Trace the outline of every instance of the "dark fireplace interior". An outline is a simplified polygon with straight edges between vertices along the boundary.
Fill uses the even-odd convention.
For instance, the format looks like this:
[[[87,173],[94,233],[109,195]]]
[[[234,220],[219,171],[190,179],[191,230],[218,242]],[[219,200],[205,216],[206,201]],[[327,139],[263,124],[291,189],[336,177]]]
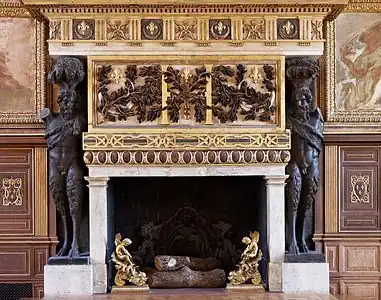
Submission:
[[[114,285],[115,268],[110,255],[115,250],[114,239],[116,233],[121,233],[122,238],[129,237],[133,243],[127,248],[141,269],[154,267],[154,255],[166,255],[187,256],[199,258],[211,258],[219,260],[226,275],[235,268],[245,247],[241,239],[252,231],[260,231],[260,245],[264,256],[261,262],[260,271],[266,287],[267,246],[266,241],[266,208],[265,183],[263,177],[241,177],[227,176],[225,177],[148,177],[140,178],[134,177],[112,178],[109,183],[108,208],[108,230],[109,288]]]

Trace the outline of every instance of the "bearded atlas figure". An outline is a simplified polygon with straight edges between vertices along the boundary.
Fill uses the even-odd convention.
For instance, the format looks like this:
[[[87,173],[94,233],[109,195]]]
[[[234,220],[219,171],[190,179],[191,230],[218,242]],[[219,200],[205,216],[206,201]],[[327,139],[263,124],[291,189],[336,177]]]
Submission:
[[[286,216],[287,220],[286,247],[288,254],[292,254],[307,253],[308,251],[305,234],[306,212],[311,209],[314,202],[319,185],[319,169],[318,162],[323,142],[323,133],[324,123],[322,114],[319,108],[315,106],[313,93],[312,91],[315,77],[318,75],[319,69],[317,61],[305,58],[295,58],[288,61],[286,67],[286,74],[291,86],[291,94],[289,99],[287,114],[287,123],[288,127],[291,131],[291,158],[286,168],[286,173],[290,176],[286,181]]]
[[[58,101],[60,112],[53,112],[48,108],[42,110],[40,116],[45,124],[45,138],[47,142],[49,154],[49,188],[52,196],[56,204],[57,209],[61,217],[64,231],[64,244],[56,256],[69,256],[69,258],[76,258],[80,256],[79,245],[79,231],[81,215],[81,205],[83,200],[85,184],[83,163],[81,147],[81,139],[85,124],[85,113],[83,100],[79,92],[78,85],[84,80],[85,74],[83,63],[78,58],[70,57],[61,57],[57,62],[48,76],[48,80],[53,84],[59,84],[59,90]],[[69,227],[68,211],[70,215],[72,223],[72,232],[69,231]],[[70,238],[72,238],[72,242],[70,246]]]

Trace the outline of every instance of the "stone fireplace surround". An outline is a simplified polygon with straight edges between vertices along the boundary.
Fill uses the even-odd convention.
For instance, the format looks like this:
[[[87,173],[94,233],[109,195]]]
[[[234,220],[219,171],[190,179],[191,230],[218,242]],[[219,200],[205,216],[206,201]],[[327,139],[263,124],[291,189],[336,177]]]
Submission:
[[[212,166],[176,167],[172,166],[162,167],[126,167],[118,166],[112,167],[90,166],[88,179],[90,195],[90,232],[96,232],[99,234],[90,234],[90,253],[91,263],[93,270],[93,293],[102,293],[106,292],[107,284],[107,271],[105,262],[107,242],[107,212],[108,182],[111,177],[169,177],[196,176],[200,177],[211,176],[259,176],[264,178],[266,183],[266,192],[267,236],[268,253],[270,262],[268,268],[269,275],[268,280],[270,291],[283,291],[282,267],[285,251],[284,228],[285,224],[284,215],[284,191],[285,179],[288,177],[284,175],[285,165],[278,165],[274,166],[247,166],[243,167],[231,166]]]
[[[329,272],[327,263],[285,263],[285,168],[289,159],[290,141],[290,132],[286,130],[284,88],[284,60],[286,56],[321,56],[324,49],[324,19],[336,17],[348,0],[333,1],[327,0],[312,3],[304,1],[241,1],[210,0],[206,1],[144,0],[141,6],[134,1],[114,1],[112,6],[105,0],[87,0],[55,1],[23,0],[34,16],[49,20],[49,55],[84,55],[89,57],[88,130],[84,135],[85,161],[88,167],[90,247],[90,265],[49,265],[45,267],[44,288],[46,296],[95,294],[107,292],[107,266],[106,261],[107,243],[109,180],[114,177],[155,177],[258,176],[263,177],[266,184],[266,209],[268,261],[268,286],[270,292],[329,292]],[[210,68],[217,63],[240,59],[249,66],[271,63],[277,66],[276,91],[276,113],[274,126],[235,127],[213,125],[211,109],[206,112],[207,122],[199,127],[196,123],[178,129],[169,125],[167,113],[163,113],[157,127],[151,131],[127,122],[114,127],[113,123],[103,124],[94,104],[97,96],[94,92],[96,63],[127,64],[144,55],[154,62],[164,58],[162,69],[168,65],[166,58],[179,61],[186,66],[191,56],[194,61],[192,67],[205,63]],[[184,22],[184,18],[189,21],[196,18],[195,32],[187,33],[190,40],[182,38],[175,26],[176,22]],[[191,148],[172,142],[177,139],[198,138],[199,146]],[[141,26],[150,18],[155,39],[148,38]],[[146,145],[133,146],[124,140],[133,140],[142,136],[148,141]],[[208,26],[220,25],[215,21],[222,20],[220,36]],[[175,162],[171,161],[173,152],[181,158]],[[166,105],[167,92],[163,92],[163,109]],[[211,84],[205,101],[211,101]],[[243,137],[250,142],[245,145],[238,141]],[[211,57],[209,63],[202,60],[207,56]],[[116,33],[123,41],[113,39]],[[194,131],[186,131],[191,128],[199,128]],[[232,32],[224,32],[227,27]]]

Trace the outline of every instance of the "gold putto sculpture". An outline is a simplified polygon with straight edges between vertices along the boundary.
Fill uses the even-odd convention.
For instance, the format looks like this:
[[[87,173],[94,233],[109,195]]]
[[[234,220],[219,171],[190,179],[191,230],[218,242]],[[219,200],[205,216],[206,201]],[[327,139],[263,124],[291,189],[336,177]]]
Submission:
[[[138,267],[133,263],[131,255],[126,248],[128,246],[132,244],[132,241],[128,238],[122,239],[121,235],[119,232],[115,237],[115,241],[114,241],[116,248],[115,252],[111,256],[117,270],[117,272],[114,279],[116,286],[121,287],[125,285],[127,281],[137,286],[147,286],[147,277],[145,273],[138,270]]]
[[[244,237],[241,242],[247,245],[247,247],[241,255],[242,260],[237,266],[238,270],[230,272],[228,278],[230,283],[228,286],[233,287],[231,286],[246,284],[249,280],[255,287],[261,287],[262,279],[258,269],[259,262],[262,258],[262,251],[258,248],[259,236],[259,232],[250,232],[250,237]]]

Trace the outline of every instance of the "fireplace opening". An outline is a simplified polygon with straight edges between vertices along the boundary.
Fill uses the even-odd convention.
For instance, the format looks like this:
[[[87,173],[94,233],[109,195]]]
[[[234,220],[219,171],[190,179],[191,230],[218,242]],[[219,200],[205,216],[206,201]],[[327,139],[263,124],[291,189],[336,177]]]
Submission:
[[[190,268],[189,272],[196,271],[205,271],[202,283],[206,287],[223,287],[227,285],[229,272],[234,270],[246,245],[242,243],[243,237],[249,236],[250,232],[258,231],[260,235],[259,246],[264,254],[259,267],[265,288],[266,286],[267,247],[266,242],[266,192],[264,178],[257,176],[223,176],[217,177],[134,177],[112,178],[109,183],[108,208],[108,256],[109,268],[108,277],[109,289],[114,285],[115,267],[111,259],[111,254],[115,249],[114,242],[115,234],[120,233],[123,238],[128,237],[132,242],[128,249],[139,269],[147,273],[150,280],[152,273],[167,271],[174,257],[178,262],[183,257],[195,258],[186,265]],[[149,280],[150,287],[181,287],[178,282],[168,286],[158,285]],[[224,276],[219,281],[214,279],[219,276]],[[176,270],[176,266],[168,272]],[[210,283],[205,282],[212,278]],[[160,277],[165,273],[159,273]],[[212,271],[209,276],[205,275]],[[177,273],[177,277],[182,276]]]

